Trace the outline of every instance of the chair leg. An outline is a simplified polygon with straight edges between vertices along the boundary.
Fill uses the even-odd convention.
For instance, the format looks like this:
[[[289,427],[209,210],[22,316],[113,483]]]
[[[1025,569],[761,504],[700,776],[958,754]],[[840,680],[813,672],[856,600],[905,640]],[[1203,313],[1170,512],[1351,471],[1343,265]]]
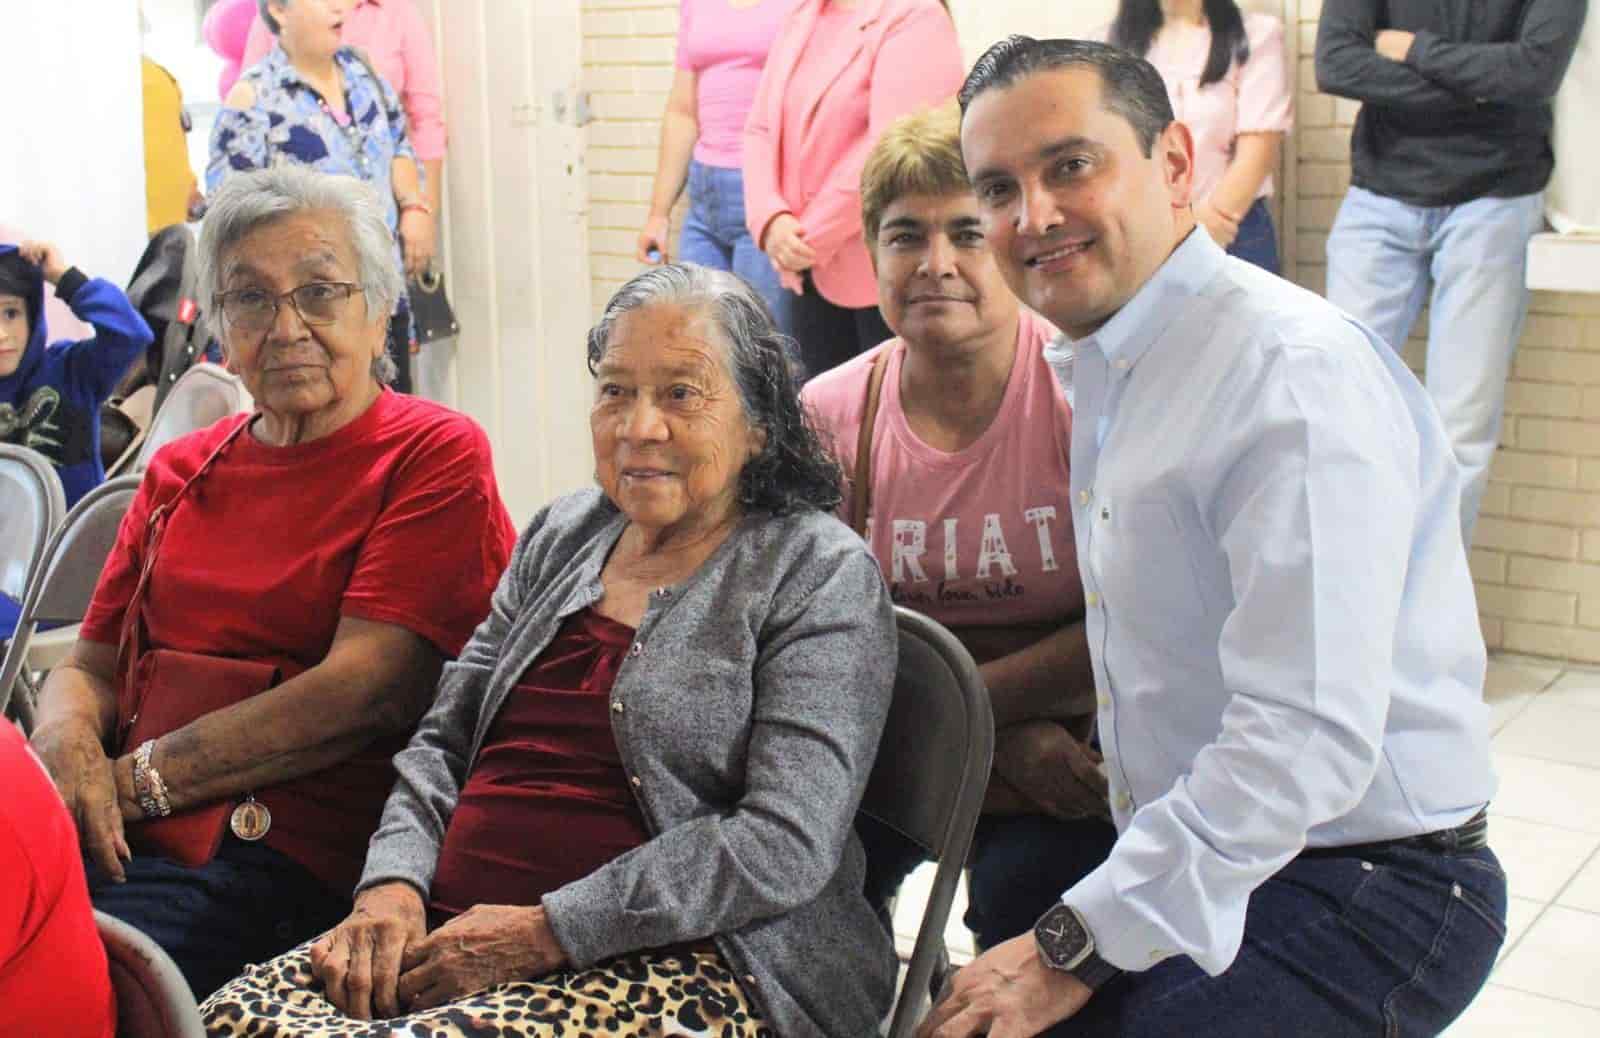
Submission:
[[[37,694],[34,682],[30,673],[25,670],[19,674],[11,702],[8,707],[7,712],[18,725],[24,735],[31,735],[35,725],[35,709]]]

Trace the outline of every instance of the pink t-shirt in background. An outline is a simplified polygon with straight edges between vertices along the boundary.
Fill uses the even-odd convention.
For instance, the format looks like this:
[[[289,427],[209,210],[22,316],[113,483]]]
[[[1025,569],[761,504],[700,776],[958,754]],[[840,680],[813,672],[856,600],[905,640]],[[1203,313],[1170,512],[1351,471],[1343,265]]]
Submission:
[[[1024,309],[1019,328],[1018,349],[1000,409],[990,427],[969,447],[953,455],[930,447],[915,435],[904,416],[898,387],[906,346],[895,338],[808,382],[801,395],[847,473],[853,470],[872,357],[883,354],[886,368],[872,448],[872,506],[867,537],[896,601],[952,627],[1000,627],[1059,622],[1082,615],[1084,599],[1071,520],[1069,481],[1071,409],[1042,352],[1057,331],[1040,317]],[[851,500],[849,488],[839,514],[849,517]]]
[[[1233,156],[1235,137],[1247,132],[1287,132],[1293,127],[1292,102],[1286,64],[1283,27],[1280,19],[1264,13],[1244,13],[1244,25],[1250,53],[1244,65],[1234,61],[1224,79],[1201,88],[1200,81],[1210,54],[1211,31],[1159,35],[1145,58],[1163,75],[1176,118],[1189,126],[1195,141],[1194,198],[1203,201],[1215,190]],[[1274,180],[1268,175],[1257,192],[1257,197],[1271,197]]]
[[[751,6],[738,7],[725,0],[681,0],[676,67],[696,73],[696,115],[699,133],[693,157],[706,166],[742,168],[742,138],[745,124],[773,38],[797,0],[762,0]]]

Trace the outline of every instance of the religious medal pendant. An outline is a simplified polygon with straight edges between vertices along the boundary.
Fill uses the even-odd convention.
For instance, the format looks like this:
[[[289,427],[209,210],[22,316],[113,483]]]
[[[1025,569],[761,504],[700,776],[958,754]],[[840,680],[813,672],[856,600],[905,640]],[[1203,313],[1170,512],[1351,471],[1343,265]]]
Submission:
[[[241,839],[254,842],[261,839],[268,833],[272,822],[270,811],[251,794],[247,794],[247,799],[239,804],[232,812],[230,826],[233,833]]]

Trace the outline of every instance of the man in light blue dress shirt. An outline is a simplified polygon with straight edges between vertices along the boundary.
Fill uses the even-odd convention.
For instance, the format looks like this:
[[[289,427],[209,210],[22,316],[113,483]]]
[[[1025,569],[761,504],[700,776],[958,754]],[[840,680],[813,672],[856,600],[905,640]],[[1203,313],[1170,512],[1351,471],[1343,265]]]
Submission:
[[[1466,1006],[1487,976],[1504,936],[1505,878],[1485,839],[1484,809],[1494,789],[1482,688],[1486,662],[1459,524],[1460,476],[1439,417],[1417,380],[1373,334],[1313,294],[1226,255],[1195,223],[1189,204],[1194,150],[1188,129],[1174,120],[1160,76],[1145,61],[1097,44],[1011,37],[981,57],[963,89],[963,150],[993,248],[1014,292],[1065,332],[1051,354],[1075,398],[1071,485],[1104,752],[1119,839],[1105,864],[1068,888],[1031,933],[996,946],[962,971],[922,1029],[923,1036],[1434,1035]]]

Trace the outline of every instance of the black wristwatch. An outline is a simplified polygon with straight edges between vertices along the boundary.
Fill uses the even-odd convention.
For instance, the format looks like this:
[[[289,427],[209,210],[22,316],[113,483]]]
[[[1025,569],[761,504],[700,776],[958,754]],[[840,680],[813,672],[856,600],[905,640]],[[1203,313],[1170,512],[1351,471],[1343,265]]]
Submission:
[[[1041,959],[1051,968],[1070,973],[1093,991],[1123,971],[1103,960],[1096,952],[1093,938],[1081,916],[1071,907],[1063,903],[1056,903],[1038,920],[1033,931]]]

